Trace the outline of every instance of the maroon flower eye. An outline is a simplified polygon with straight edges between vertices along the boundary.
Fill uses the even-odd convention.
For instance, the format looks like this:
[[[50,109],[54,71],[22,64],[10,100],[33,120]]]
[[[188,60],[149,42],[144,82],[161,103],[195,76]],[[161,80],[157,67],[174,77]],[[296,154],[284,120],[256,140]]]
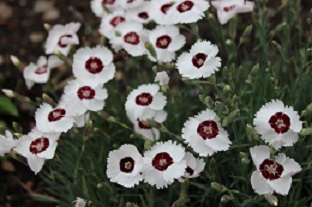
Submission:
[[[153,100],[153,96],[149,93],[143,93],[139,95],[136,98],[136,104],[143,106],[147,106],[151,104]]]
[[[124,41],[129,44],[135,45],[139,44],[140,40],[139,35],[135,32],[128,32],[124,37]]]
[[[266,159],[261,163],[259,168],[264,178],[268,179],[269,180],[275,180],[281,177],[283,170],[284,172],[283,166],[278,163],[274,161],[269,159]]]
[[[50,122],[52,122],[57,121],[64,117],[66,113],[66,110],[61,108],[60,109],[56,109],[50,112],[48,116],[49,123]]]
[[[37,139],[31,142],[30,147],[29,149],[32,154],[37,154],[42,152],[46,150],[49,146],[49,139],[44,137],[40,137],[42,138],[37,138]]]
[[[168,48],[168,47],[172,40],[170,36],[166,35],[164,35],[159,37],[158,37],[156,41],[156,46],[159,48],[164,49]]]
[[[217,137],[216,136],[219,134],[219,130],[217,125],[215,121],[211,120],[207,120],[199,124],[198,129],[197,127],[197,132],[204,140],[208,139],[212,139]]]
[[[155,166],[153,167],[160,171],[165,171],[169,166],[173,164],[173,160],[171,156],[166,152],[161,152],[156,155],[152,161],[152,165]]]
[[[85,67],[89,72],[93,74],[97,74],[101,72],[102,71],[104,67],[103,63],[99,58],[95,57],[90,57],[85,63]]]
[[[274,129],[276,133],[282,134],[287,132],[289,130],[290,126],[290,119],[287,115],[282,112],[278,112],[274,114],[276,115],[271,116],[270,121],[269,119],[270,126]]]
[[[203,66],[208,56],[209,55],[207,55],[203,53],[197,53],[197,54],[193,56],[192,61],[192,62],[195,67],[199,68]]]
[[[192,9],[194,5],[195,4],[191,1],[185,1],[181,3],[177,6],[177,10],[181,13],[183,13]]]

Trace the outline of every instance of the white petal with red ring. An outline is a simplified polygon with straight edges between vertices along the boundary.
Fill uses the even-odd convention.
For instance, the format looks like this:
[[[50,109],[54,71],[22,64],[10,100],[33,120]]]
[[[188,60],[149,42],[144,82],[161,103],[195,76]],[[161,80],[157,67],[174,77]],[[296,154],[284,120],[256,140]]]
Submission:
[[[60,133],[46,133],[42,132],[36,128],[35,128],[27,135],[22,136],[17,142],[17,144],[13,151],[15,151],[26,158],[31,169],[36,174],[41,170],[45,160],[48,159],[52,159],[54,156],[56,147],[57,147],[58,142],[57,142],[60,136]]]
[[[149,139],[153,141],[155,141],[159,139],[160,137],[160,133],[158,129],[151,126],[150,125],[146,120],[149,119],[151,119],[160,124],[160,123],[164,122],[167,116],[167,112],[163,111],[165,110],[162,110],[158,111],[152,111],[152,113],[146,113],[145,119],[139,119],[134,121],[133,123],[135,132],[142,135],[145,139]]]
[[[79,29],[81,25],[80,23],[76,23],[72,22],[65,25],[54,25],[49,32],[45,47],[46,47],[46,49],[45,53],[48,54],[52,54],[58,51],[66,57],[68,53],[71,45],[75,44],[75,45],[79,44],[79,40],[77,34],[76,34]]]
[[[271,145],[277,150],[283,146],[292,146],[299,138],[298,134],[302,128],[302,123],[298,114],[292,107],[284,106],[283,102],[279,100],[272,100],[271,102],[267,103],[261,107],[259,111],[257,112],[253,121],[255,128],[260,135],[263,140]]]
[[[189,152],[186,152],[184,159],[185,159],[187,166],[187,167],[183,176],[185,178],[193,178],[198,177],[200,173],[204,170],[205,164],[204,160],[203,159],[199,159],[195,158],[193,154]]]
[[[129,119],[133,122],[139,118],[143,120],[147,118],[149,113],[153,113],[153,111],[158,110],[162,110],[166,104],[167,102],[166,97],[158,91],[160,90],[159,86],[156,84],[147,84],[139,86],[137,89],[134,90],[128,95],[127,100],[125,104],[126,112]],[[157,103],[159,105],[157,105],[153,103]]]
[[[164,62],[169,62],[175,59],[175,51],[176,51],[182,48],[186,41],[184,36],[180,34],[179,30],[180,29],[174,26],[157,26],[154,30],[150,31],[149,36],[149,41],[155,49],[157,61]],[[155,57],[153,57],[148,51],[148,56],[150,60],[155,61],[156,61]]]
[[[184,173],[186,167],[186,163],[184,159],[185,153],[185,149],[181,146],[172,141],[165,142],[159,142],[152,146],[150,150],[144,153],[144,166],[143,173],[144,181],[152,185],[156,185],[157,189],[166,187],[173,182],[175,178],[181,177]]]
[[[211,4],[217,9],[217,13],[218,19],[221,24],[225,24],[234,16],[238,13],[242,13],[251,12],[253,9],[254,2],[242,0],[230,0],[232,1],[224,0],[214,0],[216,1],[211,1]]]
[[[200,156],[210,156],[214,153],[218,151],[224,151],[228,149],[232,142],[228,138],[228,133],[222,128],[220,122],[219,124],[219,119],[215,113],[211,110],[207,109],[207,110],[201,112],[197,115],[188,119],[184,124],[182,131],[182,137],[185,141],[187,143],[194,149],[194,151],[200,154]]]
[[[105,17],[108,13],[108,12],[104,10],[104,6],[109,10],[112,12],[116,9],[119,8],[118,0],[92,0],[90,3],[91,9],[94,14],[98,17]]]
[[[64,93],[61,99],[61,103],[68,109],[68,114],[72,116],[79,116],[85,113],[87,110],[92,111],[97,111],[102,110],[105,104],[105,99],[108,97],[107,90],[100,85],[92,84],[88,82],[81,82],[78,80],[71,80],[65,88]]]
[[[114,78],[115,72],[115,66],[113,62],[113,55],[111,51],[107,48],[103,46],[98,45],[97,47],[93,48],[85,47],[78,50],[74,56],[73,63],[73,71],[74,75],[79,81],[84,82],[96,84],[101,84],[106,83],[110,80]]]
[[[121,7],[127,10],[135,8],[141,6],[144,2],[144,0],[119,0],[118,3]]]
[[[262,145],[261,146],[257,146],[250,148],[250,152],[253,162],[257,168],[258,170],[260,165],[265,159],[269,159],[270,157],[270,148],[268,146]]]
[[[274,191],[267,182],[267,180],[260,174],[262,173],[258,171],[254,171],[252,174],[251,179],[251,184],[254,191],[260,195],[269,194],[273,194]]]
[[[56,132],[67,132],[73,126],[74,120],[71,116],[67,116],[66,111],[69,109],[64,108],[60,105],[54,109],[48,104],[44,103],[35,111],[36,126],[40,131],[53,133]]]
[[[293,159],[286,157],[286,155],[282,153],[279,153],[275,158],[276,162],[282,165],[284,169],[281,176],[292,176],[297,173],[301,171],[302,169],[300,165]]]
[[[183,53],[178,57],[176,65],[179,72],[183,77],[193,79],[204,77],[205,78],[218,71],[221,65],[221,59],[218,57],[216,57],[218,50],[217,46],[212,44],[208,41],[199,42],[194,44],[191,49],[189,53]]]
[[[109,179],[110,177],[111,182],[115,182],[126,187],[130,188],[137,184],[142,180],[142,175],[139,173],[142,171],[143,163],[143,159],[141,155],[135,146],[126,144],[117,149],[110,152],[107,161],[108,162],[107,169],[107,175]]]
[[[162,25],[172,25],[171,21],[170,20],[170,11],[172,10],[168,9],[174,4],[175,0],[162,0],[154,1],[156,0],[152,1],[151,2],[150,11],[150,15],[151,17],[157,24]]]
[[[134,8],[130,10],[127,10],[126,15],[129,20],[132,21],[143,23],[147,23],[151,21],[150,11],[151,9],[151,2],[145,1],[138,7]]]
[[[117,10],[112,13],[109,14],[101,19],[101,23],[100,25],[99,32],[104,36],[110,39],[111,38],[115,36],[116,34],[115,35],[117,25],[118,25],[123,22],[128,21],[129,17],[125,15],[125,11],[123,10]]]
[[[176,0],[175,4],[168,10],[168,13],[170,13],[170,20],[172,24],[185,23],[192,23],[196,22],[204,17],[204,13],[210,6],[208,2],[209,1],[201,0]]]
[[[120,36],[115,36],[110,39],[110,43],[116,46],[112,46],[114,47],[119,46],[127,51],[127,53],[133,56],[140,56],[145,54],[146,52],[144,38],[142,38],[143,29],[143,25],[141,23],[135,22],[125,22],[118,24],[116,27],[116,31],[120,33]]]
[[[6,153],[10,153],[13,148],[17,145],[17,139],[14,139],[12,133],[10,131],[6,130],[5,132],[5,136],[1,135],[0,136],[0,156],[4,156]]]

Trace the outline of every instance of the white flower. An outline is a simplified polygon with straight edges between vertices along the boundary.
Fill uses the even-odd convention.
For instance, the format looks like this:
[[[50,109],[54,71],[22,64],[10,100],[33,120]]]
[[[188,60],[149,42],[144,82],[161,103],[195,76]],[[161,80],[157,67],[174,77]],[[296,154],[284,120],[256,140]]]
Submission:
[[[155,113],[155,111],[159,111],[163,109],[167,102],[166,97],[159,91],[160,87],[156,84],[145,84],[147,85],[142,85],[138,87],[138,88],[134,90],[128,95],[127,100],[125,104],[126,112],[128,117],[132,122],[138,119],[139,118],[143,120],[147,119],[148,118],[148,114],[153,113]]]
[[[234,16],[238,13],[243,13],[250,12],[254,9],[253,8],[254,3],[250,1],[240,0],[230,0],[232,1],[226,0],[214,0],[216,1],[211,1],[211,4],[217,9],[217,13],[218,19],[221,24],[225,24]]]
[[[108,96],[107,90],[101,85],[93,84],[90,82],[83,83],[78,80],[73,80],[68,82],[68,85],[65,87],[63,96],[61,98],[61,102],[64,107],[68,109],[68,113],[72,116],[78,116],[83,114],[87,111],[97,111],[102,110],[105,104],[105,100]]]
[[[204,170],[205,166],[205,163],[203,159],[196,159],[192,153],[188,152],[186,152],[184,159],[185,159],[187,167],[186,168],[184,174],[180,179],[179,177],[179,181],[182,182],[187,178],[193,178],[198,177],[200,173]]]
[[[128,9],[132,9],[137,7],[143,4],[144,0],[119,0],[118,2],[121,7],[128,10]]]
[[[183,159],[185,155],[185,149],[181,146],[172,141],[165,142],[159,142],[155,145],[151,147],[151,150],[144,152],[144,169],[143,173],[144,181],[152,185],[156,185],[156,189],[164,188],[173,183],[174,179],[180,178],[184,173],[187,166],[185,160]]]
[[[168,85],[169,81],[169,77],[167,73],[164,71],[160,72],[157,72],[155,79],[156,80],[154,81],[159,83],[159,85],[164,86]]]
[[[294,108],[290,106],[284,106],[283,102],[279,100],[273,100],[260,108],[260,109],[256,114],[253,122],[255,126],[256,131],[260,134],[262,139],[267,143],[277,149],[281,148],[283,146],[291,146],[298,141],[299,136],[298,135],[302,128],[302,122],[299,120],[300,118],[297,112],[292,109]]]
[[[72,202],[75,203],[75,207],[85,207],[87,203],[87,201],[82,198],[78,197],[77,198],[75,201]]]
[[[123,10],[117,10],[112,13],[109,14],[101,19],[101,22],[99,32],[104,36],[110,39],[111,38],[115,36],[116,28],[119,24],[128,20],[128,18],[125,14],[125,11]]]
[[[17,142],[17,146],[14,149],[15,151],[26,158],[30,168],[36,174],[41,170],[46,159],[52,159],[54,156],[55,150],[58,144],[58,140],[60,136],[60,133],[45,133],[40,131],[36,128],[35,128],[27,135],[22,136]]]
[[[279,153],[275,158],[275,160],[270,159],[270,150],[268,146],[261,145],[263,146],[256,146],[250,149],[250,151],[252,158],[257,170],[252,173],[251,180],[251,184],[254,191],[260,195],[267,194],[273,194],[275,190],[275,192],[283,195],[287,195],[291,186],[292,180],[292,176],[297,173],[301,171],[300,165],[292,159],[288,158],[285,154]]]
[[[93,48],[86,47],[84,48],[80,48],[75,54],[73,60],[73,73],[76,78],[82,82],[89,82],[95,84],[101,84],[105,83],[114,78],[115,72],[115,66],[113,62],[113,55],[111,51],[107,48],[103,46],[98,45],[97,47]]]
[[[189,53],[185,52],[178,57],[176,65],[179,72],[183,77],[193,79],[197,79],[202,77],[206,78],[210,76],[217,71],[218,71],[221,65],[221,58],[216,57],[218,50],[217,46],[212,44],[208,41],[204,41],[202,42],[198,42],[193,45]]]
[[[154,1],[151,1],[150,11],[150,15],[151,17],[157,24],[162,25],[170,25],[172,24],[170,20],[170,6],[171,8],[175,1],[176,0],[156,0],[158,1],[152,0]]]
[[[133,21],[143,23],[149,23],[147,22],[151,21],[150,11],[151,9],[151,2],[145,1],[140,6],[133,9],[129,10],[126,12],[126,16],[128,17],[130,21]]]
[[[188,145],[192,147],[195,152],[199,153],[200,156],[209,156],[213,155],[216,151],[226,151],[229,147],[231,143],[228,137],[228,133],[222,128],[220,123],[219,118],[212,110],[207,109],[201,112],[197,115],[188,119],[184,124],[182,131],[182,137]]]
[[[7,153],[11,153],[11,150],[15,147],[17,143],[17,139],[14,139],[12,133],[10,131],[6,130],[5,132],[5,136],[1,135],[0,136],[0,156],[3,156]]]
[[[128,54],[129,54],[133,56],[140,56],[146,53],[145,45],[145,41],[142,35],[143,33],[143,26],[141,23],[133,22],[125,22],[118,24],[115,30],[120,33],[120,35],[112,37],[109,42],[114,46],[111,47],[116,48],[122,48],[126,50]]]
[[[75,126],[79,128],[82,127],[84,127],[86,123],[89,119],[90,118],[90,114],[88,111],[87,113],[77,116],[75,116],[73,117]]]
[[[186,41],[184,36],[180,34],[179,30],[180,29],[174,26],[157,26],[154,30],[150,31],[148,39],[154,48],[156,52],[156,60],[148,51],[148,56],[150,60],[155,61],[165,62],[169,62],[175,59],[175,51],[176,51],[182,48]]]
[[[108,13],[109,12],[104,10],[104,5],[108,10],[113,11],[119,7],[118,0],[92,0],[90,3],[92,12],[98,17],[105,17]]]
[[[142,171],[143,163],[143,158],[134,145],[125,144],[121,146],[118,150],[114,150],[109,153],[107,161],[108,162],[107,167],[107,175],[111,182],[114,182],[124,186],[125,187],[129,188],[133,187],[137,184],[142,180],[142,175],[139,173]]]
[[[60,105],[54,109],[48,104],[47,103],[43,103],[36,111],[35,113],[36,125],[38,129],[44,132],[67,132],[73,126],[74,120],[72,117],[68,116],[68,109],[65,108],[61,105]]]
[[[148,123],[147,119],[151,119],[155,121],[155,122],[159,124],[162,123],[166,120],[167,116],[167,112],[163,111],[165,110],[161,110],[159,111],[149,111],[152,113],[148,113],[145,115],[145,119],[138,119],[133,122],[134,126],[134,131],[137,133],[142,135],[145,139],[149,139],[153,141],[155,141],[159,139],[160,137],[160,133],[158,129],[153,127]]]
[[[52,54],[58,51],[66,57],[68,53],[72,44],[79,44],[79,40],[77,34],[76,34],[79,29],[81,25],[80,23],[69,23],[65,25],[57,25],[53,26],[49,32],[48,37],[46,43],[46,54]]]
[[[176,0],[175,4],[169,9],[168,13],[170,13],[169,16],[170,21],[174,24],[183,23],[191,23],[196,22],[204,17],[204,12],[208,9],[210,5],[209,5],[208,1],[204,0]]]
[[[63,61],[61,60],[56,56],[52,55],[48,59],[44,56],[40,56],[36,64],[31,62],[23,71],[23,75],[25,79],[26,84],[29,90],[35,83],[45,83],[48,81],[50,74],[50,70],[63,64]]]

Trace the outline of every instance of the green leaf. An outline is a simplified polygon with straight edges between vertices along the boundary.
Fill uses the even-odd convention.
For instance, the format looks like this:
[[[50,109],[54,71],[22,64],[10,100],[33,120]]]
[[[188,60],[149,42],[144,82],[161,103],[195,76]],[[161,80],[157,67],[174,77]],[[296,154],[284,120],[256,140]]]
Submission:
[[[16,107],[11,101],[11,100],[6,97],[2,96],[0,96],[0,114],[6,114],[10,115],[15,116],[17,117],[18,115],[18,111]]]

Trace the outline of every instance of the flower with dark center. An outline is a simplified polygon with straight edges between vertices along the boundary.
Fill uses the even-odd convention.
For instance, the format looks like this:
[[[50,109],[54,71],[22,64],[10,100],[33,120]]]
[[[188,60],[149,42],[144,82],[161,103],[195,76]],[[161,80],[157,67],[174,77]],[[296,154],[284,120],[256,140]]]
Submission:
[[[85,66],[86,70],[93,74],[95,74],[99,73],[103,70],[104,66],[101,60],[97,57],[91,57],[85,62]]]
[[[224,11],[226,12],[233,11],[236,6],[234,5],[230,6],[228,6],[223,8]]]
[[[95,95],[95,90],[90,87],[91,86],[82,86],[84,87],[80,87],[77,92],[77,94],[79,98],[79,99],[83,100],[81,99],[93,99]]]
[[[208,56],[209,55],[207,55],[203,53],[197,53],[197,54],[193,56],[192,61],[193,65],[198,68],[201,68],[204,64]]]
[[[68,39],[72,38],[72,35],[68,34],[64,35],[62,35],[59,39],[58,43],[59,47],[63,48],[67,47],[68,43]]]
[[[192,9],[194,5],[195,4],[191,1],[185,1],[181,3],[177,6],[177,10],[181,13],[183,13]]]
[[[165,4],[161,6],[161,9],[162,13],[167,14],[167,10],[168,11],[171,6],[172,8],[172,4],[168,3],[169,4]]]
[[[102,0],[102,4],[105,5],[111,5],[115,3],[115,0]]]
[[[219,134],[219,130],[217,125],[215,121],[211,120],[206,120],[198,125],[197,132],[204,140],[208,139],[212,139],[217,137],[216,136]]]
[[[35,70],[35,74],[39,74],[38,75],[42,74],[47,73],[48,69],[48,65],[44,65],[40,67],[39,67]]]
[[[129,32],[125,35],[124,36],[124,41],[129,44],[134,45],[135,45],[139,44],[140,40],[140,39],[139,35],[135,32]]]
[[[173,164],[173,160],[171,156],[166,152],[163,152],[156,154],[157,155],[153,158],[152,163],[152,164],[157,170],[162,171],[167,170],[168,167]]]
[[[61,108],[57,109],[55,109],[49,113],[48,118],[49,122],[53,122],[57,121],[61,119],[65,116],[66,112],[66,110]]]
[[[143,106],[147,106],[151,104],[153,100],[153,96],[149,93],[141,93],[141,94],[137,96],[135,102],[136,100],[136,104]]]
[[[148,13],[146,12],[141,12],[137,15],[141,18],[144,19],[148,19],[149,17]]]
[[[117,16],[113,18],[112,18],[110,22],[110,24],[114,27],[115,27],[119,24],[123,22],[125,22],[125,18],[121,16]]]
[[[119,162],[120,167],[120,171],[126,173],[130,173],[132,172],[134,168],[135,162],[133,159],[134,158],[129,157],[125,157],[125,158],[120,159],[120,164]]]
[[[37,139],[31,142],[29,149],[32,154],[37,154],[42,152],[46,150],[49,146],[49,139],[44,137],[40,137],[42,138],[37,138]]]
[[[149,123],[148,121],[138,121],[138,126],[142,129],[151,129],[152,128]]]
[[[170,36],[166,35],[165,35],[158,37],[156,41],[156,46],[159,48],[163,49],[167,49],[172,40]]]
[[[292,180],[292,176],[297,173],[301,171],[301,167],[295,160],[288,158],[285,154],[281,153],[277,154],[273,159],[270,153],[270,147],[263,145],[257,146],[250,148],[250,153],[253,161],[257,169],[257,170],[252,173],[251,180],[251,184],[254,191],[260,195],[278,193],[278,194],[287,195],[291,186]]]
[[[271,100],[271,101],[262,106],[256,114],[253,122],[256,131],[260,134],[262,139],[267,143],[276,149],[278,149],[283,146],[288,147],[286,146],[291,146],[298,141],[299,137],[298,133],[302,130],[302,123],[299,116],[297,111],[294,111],[293,107],[284,105],[283,101],[277,100]]]
[[[289,129],[290,125],[291,125],[289,116],[288,116],[282,112],[278,112],[274,114],[276,115],[271,116],[271,118],[269,120],[270,126],[274,129],[276,133],[282,134],[287,132]]]

